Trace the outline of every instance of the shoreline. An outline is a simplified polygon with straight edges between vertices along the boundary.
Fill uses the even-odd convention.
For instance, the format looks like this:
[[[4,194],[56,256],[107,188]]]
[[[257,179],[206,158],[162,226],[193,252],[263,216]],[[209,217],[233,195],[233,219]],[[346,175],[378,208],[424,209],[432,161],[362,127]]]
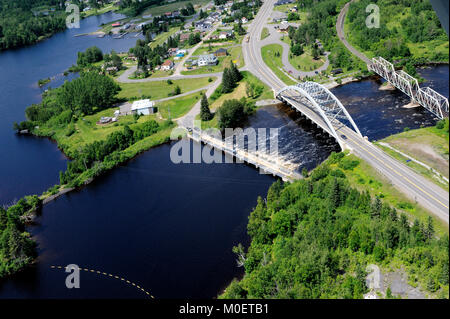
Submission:
[[[94,181],[99,177],[102,176],[115,168],[119,166],[127,163],[132,160],[136,158],[140,155],[152,149],[173,142],[169,139],[165,139],[160,143],[152,146],[148,148],[145,148],[139,151],[131,157],[126,159],[125,160],[110,168],[108,168],[103,172],[97,176],[88,178],[83,181],[82,185],[75,187],[65,187],[61,189],[61,187],[65,185],[60,185],[60,188],[58,192],[54,194],[46,195],[42,194],[38,196],[41,201],[41,204],[39,208],[30,211],[22,215],[23,221],[26,226],[31,225],[34,221],[37,215],[38,210],[42,209],[43,206],[52,202],[60,197],[65,194],[78,190],[82,189]],[[56,144],[58,148],[64,156],[68,159],[70,159],[58,145],[57,141],[50,137],[40,136],[31,133],[30,135],[34,137],[42,138],[46,138],[50,140]],[[168,129],[173,129],[173,127],[169,127]],[[136,142],[135,144],[141,141]]]

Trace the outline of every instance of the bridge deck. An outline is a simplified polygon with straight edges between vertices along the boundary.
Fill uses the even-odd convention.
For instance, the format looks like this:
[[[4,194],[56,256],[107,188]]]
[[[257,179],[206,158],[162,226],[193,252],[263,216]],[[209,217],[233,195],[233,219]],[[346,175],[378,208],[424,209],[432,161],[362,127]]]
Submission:
[[[232,147],[223,141],[204,133],[194,130],[193,134],[188,134],[189,138],[197,142],[203,143],[223,152],[228,155],[233,157],[239,160],[253,165],[266,173],[268,173],[281,178],[285,181],[291,181],[303,178],[301,174],[298,173],[293,169],[284,163],[276,159],[274,161],[273,156],[259,152],[251,153],[245,150],[239,148],[235,145]]]
[[[298,111],[300,112],[314,123],[321,128],[331,136],[335,136],[331,130],[323,118],[319,114],[309,107],[303,103],[297,100],[295,96],[291,95],[282,95],[277,98],[289,104]],[[334,129],[339,135],[344,129],[352,130],[338,120],[334,119],[331,123],[332,123]],[[336,141],[339,143],[342,149],[350,147],[341,141],[343,140],[341,139]]]

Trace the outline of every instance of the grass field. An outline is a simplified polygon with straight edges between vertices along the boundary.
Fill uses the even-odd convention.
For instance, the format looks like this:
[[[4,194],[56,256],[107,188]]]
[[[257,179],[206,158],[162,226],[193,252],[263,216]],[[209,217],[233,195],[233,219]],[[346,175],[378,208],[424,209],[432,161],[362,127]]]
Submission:
[[[151,96],[151,100],[156,100],[168,97],[169,93],[173,92],[177,84],[181,89],[181,93],[183,93],[202,88],[210,84],[207,77],[202,78],[194,79],[186,79],[172,80],[173,84],[168,85],[167,81],[151,81],[147,82],[127,83],[118,83],[122,89],[117,96],[120,98],[130,99],[134,97],[140,97],[143,95],[147,96]],[[216,78],[212,77],[213,82]]]
[[[205,90],[191,94],[181,97],[165,101],[157,104],[158,111],[164,119],[175,119],[180,117],[184,115],[191,110],[191,109],[201,98],[201,97],[205,92]],[[170,116],[168,115],[170,111]]]
[[[176,32],[179,31],[179,27],[171,27],[168,32],[164,32],[156,36],[155,38],[149,45],[152,49],[158,46],[158,45],[162,45],[163,43],[167,41],[168,38]]]
[[[219,98],[214,101],[210,101],[210,109],[213,111],[222,105],[225,100],[234,99],[240,99],[243,97],[249,98],[249,100],[254,100],[254,101],[273,98],[273,91],[251,73],[247,71],[242,72],[243,77],[238,86],[231,92],[226,94],[222,94]],[[246,88],[247,83],[250,84],[259,85],[263,87],[263,93],[259,96],[252,98],[247,97]]]
[[[283,66],[281,58],[283,47],[278,44],[271,44],[261,48],[262,57],[266,65],[274,72],[277,77],[287,85],[292,85],[297,83],[286,75],[281,69]],[[278,56],[274,55],[278,52]]]
[[[425,164],[431,167],[437,171],[443,176],[449,178],[449,141],[448,126],[448,118],[443,129],[439,129],[436,127],[430,127],[417,129],[404,132],[390,136],[380,141],[388,144],[392,147]],[[408,161],[407,165],[414,169],[418,173],[430,179],[434,182],[448,190],[448,185],[437,181],[432,172],[416,163]],[[394,157],[406,163],[406,158],[400,154],[394,151],[380,145],[385,150]]]
[[[222,72],[225,67],[229,67],[232,60],[240,69],[244,66],[244,60],[242,52],[242,46],[236,46],[228,49],[228,55],[225,57],[218,57],[219,63],[215,66],[210,66],[198,67],[197,69],[186,71],[182,71],[181,74],[185,75],[200,74],[204,74]]]
[[[120,8],[116,5],[110,4],[98,9],[92,9],[85,12],[82,12],[80,13],[81,17],[85,18],[94,15],[98,15],[103,14],[110,11],[114,11]]]
[[[268,28],[264,27],[262,30],[261,35],[261,40],[265,39],[266,38],[270,35]]]
[[[104,125],[97,125],[96,122],[103,116],[114,117],[114,111],[118,108],[110,108],[92,115],[86,116],[79,120],[75,123],[59,125],[51,125],[51,127],[41,126],[37,133],[40,135],[50,135],[47,133],[53,133],[52,138],[57,141],[59,146],[64,146],[68,155],[79,149],[79,147],[92,142],[105,139],[110,134],[118,130],[122,130],[124,125],[128,125],[131,127],[137,123],[141,123],[151,119],[159,121],[155,115],[140,117],[137,122],[132,115],[122,116],[118,118],[118,122]]]
[[[255,101],[273,98],[273,91],[256,77],[248,71],[242,71],[243,78],[238,85],[232,92],[225,94],[220,95],[216,100],[209,99],[210,108],[213,113],[222,105],[224,101],[232,99],[240,99],[244,97],[251,101]],[[247,84],[251,84],[259,86],[262,88],[262,92],[259,96],[249,97],[247,95],[246,88]],[[218,119],[216,115],[212,120],[208,121],[202,121],[202,129],[211,128],[211,127],[218,128]],[[200,119],[198,115],[195,119]]]
[[[348,155],[350,159],[359,161],[359,165],[352,170],[346,170],[344,171],[351,185],[362,191],[367,190],[371,195],[380,197],[384,201],[395,207],[398,211],[407,213],[411,220],[417,218],[424,223],[426,223],[428,216],[432,216],[436,230],[438,235],[448,235],[449,232],[448,227],[443,221],[431,214],[423,208],[408,198],[394,187],[388,180],[369,165],[369,164],[353,155]]]
[[[326,57],[320,56],[316,61],[313,57],[312,52],[312,47],[304,47],[304,52],[301,56],[296,56],[289,52],[289,61],[293,67],[294,67],[298,70],[303,71],[312,71],[322,66],[325,62]],[[283,37],[283,41],[290,45],[290,40],[288,36]]]
[[[190,1],[183,1],[175,2],[167,4],[160,6],[154,6],[149,8],[144,11],[143,15],[146,15],[151,14],[154,16],[162,15],[162,14],[176,10],[179,10],[185,7],[188,3],[192,3],[194,6],[197,5],[202,5],[202,6],[210,2],[210,0],[192,0]]]

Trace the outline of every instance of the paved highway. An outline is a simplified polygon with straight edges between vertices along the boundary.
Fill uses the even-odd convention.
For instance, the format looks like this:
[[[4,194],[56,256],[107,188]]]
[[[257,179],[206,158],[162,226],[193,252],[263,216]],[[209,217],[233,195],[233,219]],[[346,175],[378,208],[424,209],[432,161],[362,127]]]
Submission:
[[[339,14],[337,21],[336,28],[337,33],[339,38],[343,44],[347,47],[347,49],[362,60],[367,64],[368,64],[372,63],[370,59],[365,56],[364,54],[357,50],[346,40],[344,30],[344,21],[350,5],[354,0],[352,0],[345,4],[345,5]]]
[[[444,190],[413,171],[408,167],[389,156],[368,141],[362,138],[349,128],[339,124],[335,129],[342,137],[349,148],[358,156],[367,162],[378,171],[391,181],[391,183],[408,197],[422,206],[443,220],[448,224],[449,218],[449,193]],[[243,46],[243,52],[248,70],[267,84],[275,91],[277,91],[286,85],[264,64],[262,57],[259,42],[262,29],[268,20],[276,0],[266,0],[252,23],[249,27],[248,32],[250,38],[248,42],[244,39]],[[320,117],[309,109],[292,99],[296,93],[288,93],[286,97],[292,100],[288,101],[295,107],[299,109],[303,107],[306,114],[321,127],[322,125]]]

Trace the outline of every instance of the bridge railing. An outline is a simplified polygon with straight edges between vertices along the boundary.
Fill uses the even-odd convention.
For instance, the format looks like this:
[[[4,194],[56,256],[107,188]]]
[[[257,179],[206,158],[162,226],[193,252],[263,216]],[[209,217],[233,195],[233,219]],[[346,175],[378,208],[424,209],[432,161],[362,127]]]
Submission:
[[[422,88],[419,85],[418,80],[402,70],[396,71],[393,64],[381,57],[376,57],[372,59],[372,63],[368,65],[369,70],[373,71],[385,79],[391,84],[409,96],[413,101],[418,103],[436,116],[441,119],[449,116],[449,104],[448,99],[432,89],[428,87]]]

